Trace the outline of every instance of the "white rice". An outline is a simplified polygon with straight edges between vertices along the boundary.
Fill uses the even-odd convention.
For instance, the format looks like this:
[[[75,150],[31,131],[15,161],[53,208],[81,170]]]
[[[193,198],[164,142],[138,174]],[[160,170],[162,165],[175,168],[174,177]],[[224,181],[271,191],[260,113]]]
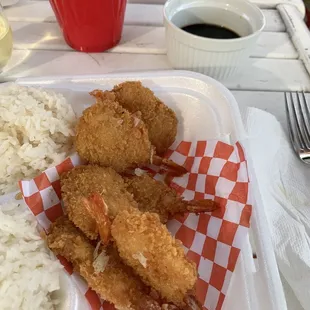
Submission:
[[[76,116],[71,106],[66,100],[63,95],[37,88],[20,86],[15,84],[11,84],[5,87],[0,87],[0,156],[1,160],[0,167],[0,195],[17,190],[17,182],[22,179],[27,179],[32,178],[40,172],[63,161],[72,151],[73,145],[74,128],[76,121]]]
[[[62,267],[58,260],[54,256],[47,248],[36,227],[37,223],[35,218],[24,206],[20,206],[17,202],[11,202],[0,206],[0,310],[7,310],[15,309],[22,310],[28,310],[54,309],[56,301],[51,299],[50,293],[60,289],[60,274]]]

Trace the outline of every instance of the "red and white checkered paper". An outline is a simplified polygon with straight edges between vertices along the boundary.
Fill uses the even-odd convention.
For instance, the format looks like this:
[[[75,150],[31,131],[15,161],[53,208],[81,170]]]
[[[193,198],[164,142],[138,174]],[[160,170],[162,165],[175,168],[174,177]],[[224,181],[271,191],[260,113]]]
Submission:
[[[182,241],[188,258],[194,261],[197,265],[199,276],[197,284],[197,295],[206,310],[221,309],[243,242],[247,235],[250,224],[251,211],[252,207],[249,201],[249,182],[246,162],[241,144],[230,145],[216,140],[209,141],[187,142],[174,143],[174,147],[166,156],[177,163],[185,166],[190,172],[185,176],[172,179],[170,185],[188,200],[210,198],[219,203],[220,209],[213,212],[198,215],[190,214],[170,220],[167,225],[169,230],[174,236]],[[62,172],[70,170],[75,166],[81,164],[78,155],[74,155],[59,165],[47,170],[32,180],[20,181],[20,186],[25,202],[36,217],[40,225],[48,231],[50,224],[63,214],[59,176]],[[108,310],[115,308],[111,305],[102,301],[72,269],[69,263],[60,258],[73,280],[85,296],[94,310],[101,309]],[[159,178],[159,174],[155,174],[154,178]]]

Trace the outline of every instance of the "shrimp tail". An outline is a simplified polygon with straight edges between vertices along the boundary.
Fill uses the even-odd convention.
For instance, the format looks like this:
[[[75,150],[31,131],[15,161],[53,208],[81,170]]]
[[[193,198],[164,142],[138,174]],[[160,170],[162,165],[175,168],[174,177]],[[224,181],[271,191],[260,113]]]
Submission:
[[[161,166],[166,170],[167,170],[170,175],[177,177],[181,176],[187,173],[189,171],[184,167],[182,166],[177,164],[171,160],[154,155],[152,158],[152,163],[156,165]]]
[[[111,222],[108,216],[108,208],[102,196],[98,193],[93,193],[87,198],[83,198],[83,201],[84,205],[89,213],[96,222],[98,229],[101,241],[102,241],[103,245],[108,245],[109,242],[111,238]]]
[[[198,300],[197,299],[195,295],[191,294],[188,294],[184,299],[184,301],[186,305],[187,306],[182,309],[186,310],[202,310],[202,306]]]
[[[217,203],[212,200],[208,199],[205,199],[201,200],[196,200],[186,201],[187,205],[186,207],[187,211],[198,214],[198,213],[207,212],[211,212],[219,208],[219,207],[218,203]]]

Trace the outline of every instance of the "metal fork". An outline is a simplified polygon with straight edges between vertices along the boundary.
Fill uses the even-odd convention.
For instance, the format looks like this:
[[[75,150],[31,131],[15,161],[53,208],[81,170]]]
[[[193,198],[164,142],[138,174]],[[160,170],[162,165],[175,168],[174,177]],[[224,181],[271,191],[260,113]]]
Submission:
[[[290,92],[285,94],[285,99],[287,119],[289,129],[289,133],[292,144],[295,151],[301,160],[306,163],[310,165],[310,111],[308,103],[304,92],[298,92],[294,93]]]

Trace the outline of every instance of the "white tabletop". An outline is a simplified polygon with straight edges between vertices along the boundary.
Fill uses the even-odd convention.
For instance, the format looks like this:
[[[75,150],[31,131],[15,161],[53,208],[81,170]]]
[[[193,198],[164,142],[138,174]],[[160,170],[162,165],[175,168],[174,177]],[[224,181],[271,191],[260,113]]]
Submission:
[[[82,74],[102,74],[106,73],[145,70],[172,69],[166,57],[164,29],[162,23],[162,5],[128,4],[126,14],[124,31],[121,43],[107,53],[91,54],[84,54],[72,51],[64,41],[54,15],[48,1],[39,1],[21,0],[18,4],[6,9],[6,14],[13,30],[14,40],[14,51],[11,61],[0,77],[2,81],[28,76]],[[310,78],[286,30],[286,26],[273,0],[257,0],[258,4],[268,8],[263,10],[267,20],[266,28],[262,34],[242,75],[224,82],[227,87],[236,90],[269,90],[306,89],[310,88]],[[301,0],[292,0],[287,2],[301,3]],[[297,14],[300,13],[293,7]]]

